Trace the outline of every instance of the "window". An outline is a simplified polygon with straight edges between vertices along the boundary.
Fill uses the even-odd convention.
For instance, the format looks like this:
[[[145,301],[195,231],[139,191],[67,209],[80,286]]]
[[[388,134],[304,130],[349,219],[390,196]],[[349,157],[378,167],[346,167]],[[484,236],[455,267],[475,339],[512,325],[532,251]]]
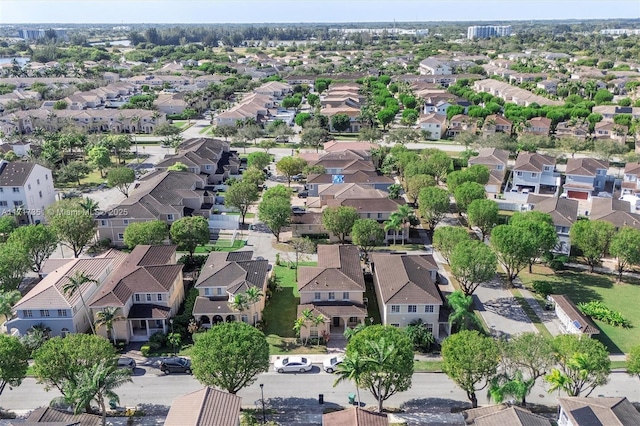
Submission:
[[[394,313],[400,313],[400,306],[398,305],[391,305],[391,312]]]
[[[101,220],[100,223],[101,226],[107,226],[107,221],[105,220]]]
[[[382,219],[382,213],[378,213],[377,215],[377,219]]]
[[[318,327],[311,327],[310,330],[310,338],[314,339],[317,338],[318,338]]]
[[[335,300],[335,292],[329,292],[329,298],[328,298],[330,301]]]
[[[127,219],[123,219],[123,224],[125,225],[129,225],[129,220]]]
[[[135,302],[139,302],[141,301],[140,296],[140,294],[135,294],[134,297]]]
[[[28,190],[31,190],[31,186],[32,185],[28,184]]]
[[[211,170],[211,165],[205,165],[205,169],[207,170]]]
[[[33,317],[33,313],[32,310],[24,310],[23,313],[24,317],[27,318],[31,318]]]
[[[41,180],[37,179],[37,185],[40,185],[40,181]]]
[[[241,315],[241,321],[247,323],[248,323],[248,316],[246,314],[242,314],[244,315]]]
[[[0,188],[0,193],[3,193],[4,191],[4,190],[1,186]]]
[[[58,317],[65,317],[69,316],[67,314],[68,311],[65,309],[58,309],[57,312]]]
[[[356,317],[350,317],[348,321],[350,323],[358,323],[358,318]]]
[[[433,313],[434,311],[434,305],[425,305],[425,313]]]
[[[537,178],[537,173],[533,172],[531,173],[531,177],[535,178],[536,176]]]
[[[13,193],[18,193],[20,192],[20,188],[18,187],[13,187],[12,189]]]
[[[516,176],[521,177],[522,177],[522,172],[520,171],[516,171]]]
[[[318,301],[321,300],[321,293],[319,292],[314,292],[314,300]]]
[[[62,329],[61,330],[61,337],[65,338],[66,337],[68,336],[70,332],[69,329],[65,328],[64,328]]]
[[[147,302],[151,302],[152,301],[152,297],[151,294],[146,294],[146,300]]]
[[[0,201],[0,207],[7,207],[8,205],[7,201]]]
[[[349,292],[343,292],[342,299],[344,300],[348,300],[350,299],[349,294]]]
[[[392,323],[391,326],[395,327],[399,327],[399,324],[397,323]]]
[[[169,221],[173,221],[174,219],[174,215],[172,214],[168,214],[167,216],[167,220]]]
[[[550,172],[552,171],[552,167],[550,166],[544,166],[543,169],[545,172]]]
[[[411,313],[416,313],[417,311],[417,305],[408,305],[408,312]]]
[[[217,290],[217,295],[219,296],[223,295],[223,289],[222,287],[218,287]]]
[[[21,201],[13,201],[14,207],[19,207],[23,205],[23,202]]]
[[[45,174],[45,180],[48,180],[48,174]]]
[[[49,317],[50,315],[49,310],[40,310],[40,316],[43,317]]]
[[[42,191],[37,192],[39,193],[39,198],[42,198],[43,197],[42,192]]]
[[[161,294],[157,294],[157,301],[163,301],[163,295]]]
[[[207,296],[212,296],[213,294],[213,290],[210,288],[205,288],[204,291],[204,295]]]
[[[124,238],[124,234],[122,233],[118,233],[117,235],[117,239],[120,241],[122,241]]]
[[[427,323],[426,325],[425,323],[426,328],[429,333],[433,334],[433,324],[431,324]]]

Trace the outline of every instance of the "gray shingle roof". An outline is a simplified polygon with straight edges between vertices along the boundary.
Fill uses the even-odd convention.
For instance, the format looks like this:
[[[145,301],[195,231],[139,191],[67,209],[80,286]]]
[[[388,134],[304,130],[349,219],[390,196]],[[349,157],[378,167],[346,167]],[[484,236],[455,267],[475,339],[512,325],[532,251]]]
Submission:
[[[581,426],[603,425],[608,426],[640,426],[640,415],[633,405],[628,401],[626,397],[595,397],[591,398],[581,397],[563,397],[558,399],[559,404],[575,426]]]
[[[13,162],[9,163],[2,161],[0,164],[0,186],[11,186],[20,187],[24,185],[36,164],[35,163],[19,162]]]

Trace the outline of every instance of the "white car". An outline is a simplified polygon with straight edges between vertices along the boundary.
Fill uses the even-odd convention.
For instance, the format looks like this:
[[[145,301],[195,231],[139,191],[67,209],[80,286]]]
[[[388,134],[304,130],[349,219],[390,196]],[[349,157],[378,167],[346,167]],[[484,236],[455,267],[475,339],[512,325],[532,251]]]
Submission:
[[[339,364],[343,361],[343,357],[332,357],[323,361],[323,369],[328,373],[332,373],[336,371]]]
[[[286,358],[278,359],[274,364],[274,371],[279,373],[290,372],[298,372],[302,373],[312,370],[312,365],[310,360],[304,357],[292,356]]]

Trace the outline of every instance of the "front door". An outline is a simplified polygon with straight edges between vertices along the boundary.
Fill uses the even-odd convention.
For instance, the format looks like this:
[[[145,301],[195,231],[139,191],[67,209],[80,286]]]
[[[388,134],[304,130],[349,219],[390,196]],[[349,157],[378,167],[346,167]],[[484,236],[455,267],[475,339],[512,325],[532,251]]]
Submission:
[[[340,325],[340,317],[334,317],[333,316],[332,321],[334,327],[339,327]]]

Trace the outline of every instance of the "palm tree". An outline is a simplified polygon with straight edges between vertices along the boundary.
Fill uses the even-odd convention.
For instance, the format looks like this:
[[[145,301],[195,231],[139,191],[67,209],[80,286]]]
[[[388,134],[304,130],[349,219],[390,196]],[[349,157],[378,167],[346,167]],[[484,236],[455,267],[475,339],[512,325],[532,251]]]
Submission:
[[[394,218],[398,218],[401,222],[402,226],[402,243],[404,246],[404,224],[411,223],[411,219],[414,215],[414,212],[412,208],[407,205],[400,205],[397,211],[392,213],[390,219]]]
[[[253,311],[256,303],[260,301],[263,295],[259,288],[255,287],[251,287],[246,290],[245,296],[250,308],[251,314],[251,318],[252,326],[256,324],[255,318],[255,314]]]
[[[68,381],[65,391],[64,401],[71,404],[74,409],[74,414],[79,414],[84,408],[90,406],[91,401],[96,401],[100,407],[102,418],[102,425],[106,426],[106,417],[107,411],[105,399],[118,403],[120,399],[114,390],[127,383],[132,382],[129,370],[118,368],[116,362],[102,361],[85,368],[76,376],[76,380]]]
[[[319,327],[319,325],[323,324],[326,322],[326,318],[321,314],[319,314],[312,319],[313,326],[317,328]],[[320,334],[318,334],[317,346],[319,346],[320,342]]]
[[[449,316],[448,320],[451,328],[457,327],[460,330],[467,330],[479,328],[478,319],[471,310],[473,300],[471,296],[464,295],[461,291],[455,291],[448,296],[447,300],[452,311]]]
[[[390,215],[389,220],[388,220],[384,222],[384,228],[385,232],[387,232],[391,230],[395,231],[394,232],[393,244],[395,245],[396,243],[397,234],[399,229],[401,229],[402,224],[401,219],[397,216]]]
[[[370,351],[370,355],[364,358],[365,365],[368,371],[371,371],[374,378],[371,384],[371,388],[378,401],[378,412],[382,412],[383,408],[382,404],[381,391],[380,386],[382,381],[380,376],[386,375],[385,369],[388,364],[389,360],[395,354],[395,348],[393,344],[389,344],[383,337],[379,341],[367,341]]]
[[[550,386],[547,392],[551,393],[557,389],[559,395],[560,391],[564,391],[568,394],[570,394],[571,381],[568,376],[564,375],[560,370],[554,368],[550,371],[552,372],[543,378]]]
[[[488,391],[488,397],[497,403],[501,403],[508,397],[512,397],[519,401],[522,406],[526,406],[526,397],[530,392],[535,383],[534,379],[525,380],[521,371],[516,371],[513,377],[503,374],[498,375],[491,380]]]
[[[85,272],[77,271],[73,276],[68,276],[68,282],[62,286],[63,293],[70,298],[74,296],[76,292],[78,292],[83,307],[87,316],[91,330],[95,335],[95,330],[91,316],[84,299],[82,288],[84,284],[91,283],[95,284],[96,286],[100,283],[94,279],[89,277]]]
[[[241,313],[246,310],[249,306],[249,304],[247,298],[245,294],[236,294],[233,301],[230,306],[235,310],[239,311]]]
[[[360,394],[359,392],[362,376],[365,371],[367,366],[365,358],[361,357],[357,351],[355,351],[351,354],[346,356],[343,360],[337,367],[336,373],[337,377],[333,385],[335,387],[340,383],[348,380],[354,382],[356,389],[358,408],[361,404]]]
[[[114,346],[116,343],[116,338],[115,331],[113,326],[114,322],[123,319],[124,317],[118,314],[118,307],[105,307],[100,311],[95,314],[97,318],[94,324],[97,330],[98,329],[103,326],[106,328],[108,340],[113,340]]]
[[[299,318],[302,322],[302,327],[306,328],[308,322],[312,322],[314,317],[312,312],[311,309],[306,309],[301,313],[301,317]],[[308,336],[307,338],[303,340],[303,344],[305,347],[308,341]]]
[[[80,203],[80,205],[85,212],[93,216],[99,209],[99,203],[91,198],[85,197]]]

